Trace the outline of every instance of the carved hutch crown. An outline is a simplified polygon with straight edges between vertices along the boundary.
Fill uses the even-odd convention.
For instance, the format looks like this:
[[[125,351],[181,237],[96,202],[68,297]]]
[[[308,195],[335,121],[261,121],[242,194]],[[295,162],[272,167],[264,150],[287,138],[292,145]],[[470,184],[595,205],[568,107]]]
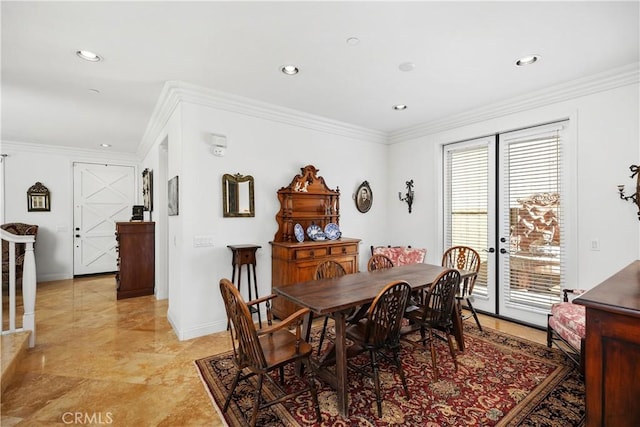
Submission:
[[[295,224],[300,224],[305,231],[310,225],[315,224],[323,228],[329,223],[339,224],[339,188],[332,190],[328,188],[323,178],[316,175],[319,170],[311,164],[301,168],[301,174],[296,175],[288,186],[278,190],[278,199],[280,203],[280,209],[276,216],[278,228],[274,238],[274,242],[295,242],[294,228]],[[309,237],[305,235],[305,241]]]

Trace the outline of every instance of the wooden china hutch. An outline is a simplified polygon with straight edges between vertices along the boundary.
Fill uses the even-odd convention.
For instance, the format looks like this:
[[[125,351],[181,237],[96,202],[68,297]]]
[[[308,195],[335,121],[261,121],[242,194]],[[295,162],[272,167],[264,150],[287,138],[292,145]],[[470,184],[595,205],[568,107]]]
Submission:
[[[280,209],[276,217],[278,229],[272,242],[272,286],[284,286],[313,279],[316,266],[327,260],[334,260],[343,265],[348,273],[358,272],[359,239],[340,237],[334,240],[311,240],[305,231],[314,224],[324,230],[329,223],[339,224],[339,189],[330,190],[322,177],[317,176],[318,169],[311,165],[301,168],[301,173],[295,176],[289,185],[280,189],[277,194],[280,205]],[[296,304],[279,297],[274,300],[272,309],[275,316],[282,319],[291,314],[297,309]],[[297,223],[305,232],[303,242],[298,242],[295,231]]]

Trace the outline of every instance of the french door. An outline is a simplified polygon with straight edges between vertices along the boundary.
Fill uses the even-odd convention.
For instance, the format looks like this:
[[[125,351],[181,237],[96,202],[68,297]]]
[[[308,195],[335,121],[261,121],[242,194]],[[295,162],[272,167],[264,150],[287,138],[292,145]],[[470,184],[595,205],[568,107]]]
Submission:
[[[481,269],[473,292],[475,309],[540,326],[546,325],[546,317],[552,303],[559,301],[564,278],[563,205],[563,145],[565,141],[566,122],[534,127],[444,146],[444,248],[457,245],[471,246],[479,252],[481,257]]]

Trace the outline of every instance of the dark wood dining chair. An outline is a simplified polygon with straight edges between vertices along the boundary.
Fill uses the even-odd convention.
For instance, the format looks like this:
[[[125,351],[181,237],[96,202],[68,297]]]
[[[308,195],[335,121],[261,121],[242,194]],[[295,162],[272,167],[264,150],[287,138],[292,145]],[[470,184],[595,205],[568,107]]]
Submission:
[[[434,380],[438,381],[438,372],[434,340],[438,338],[448,342],[450,352],[457,372],[458,366],[453,341],[453,315],[458,315],[455,306],[455,297],[460,281],[460,273],[453,269],[447,269],[436,278],[425,294],[423,303],[415,305],[405,312],[405,316],[412,324],[405,330],[408,334],[419,328],[421,337],[416,340],[411,339],[405,334],[404,340],[416,346],[426,346],[427,341],[429,345],[434,373]]]
[[[477,251],[467,246],[454,246],[444,252],[441,265],[448,268],[454,268],[460,270],[474,271],[476,274],[461,281],[459,290],[456,296],[457,305],[461,318],[465,320],[473,316],[480,331],[483,331],[477,314],[471,302],[473,290],[477,276],[481,266],[481,262],[479,254]],[[462,318],[462,300],[466,301],[467,307],[471,315]]]
[[[314,279],[316,280],[328,278],[333,278],[343,276],[347,274],[346,270],[342,265],[337,262],[332,260],[329,260],[322,263],[317,266],[314,275]],[[319,340],[318,349],[317,351],[319,356],[321,354],[328,324],[329,316],[324,316],[323,326],[320,335]]]
[[[223,412],[227,411],[232,397],[239,382],[257,375],[257,382],[253,399],[254,403],[249,425],[256,426],[258,411],[296,397],[306,392],[310,392],[316,413],[317,423],[322,422],[315,384],[315,377],[309,359],[313,347],[301,338],[301,320],[310,311],[306,308],[299,310],[279,323],[257,330],[253,321],[249,308],[254,302],[246,303],[235,286],[227,279],[220,279],[220,288],[226,309],[233,348],[233,361],[237,368],[237,372],[225,401]],[[310,378],[302,381],[307,387],[287,393],[271,378],[270,372],[278,368],[280,375],[280,382],[284,384],[284,366],[298,362],[304,363]],[[263,383],[265,378],[282,391],[280,396],[268,401],[262,391]],[[288,329],[295,324],[295,334]],[[253,381],[246,381],[253,386]]]
[[[380,254],[375,254],[377,255],[372,255],[368,262],[367,268],[369,272],[370,271],[389,268],[393,267],[394,265],[390,258],[384,255]]]
[[[404,281],[395,281],[386,285],[379,293],[371,304],[365,318],[356,324],[348,326],[345,335],[354,342],[349,354],[354,355],[367,351],[369,355],[370,366],[357,366],[350,364],[349,366],[359,372],[373,377],[377,403],[378,417],[382,417],[382,400],[380,392],[379,367],[378,361],[380,357],[394,364],[399,372],[407,400],[411,398],[406,382],[403,369],[399,359],[400,341],[400,332],[403,316],[411,290],[409,284]],[[391,352],[391,357],[386,353]]]

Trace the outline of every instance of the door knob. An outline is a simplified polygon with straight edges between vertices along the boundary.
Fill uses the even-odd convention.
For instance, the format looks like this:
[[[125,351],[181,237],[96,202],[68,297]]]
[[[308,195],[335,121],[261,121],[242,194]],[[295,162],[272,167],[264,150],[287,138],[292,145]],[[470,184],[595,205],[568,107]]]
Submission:
[[[483,252],[494,253],[495,251],[495,250],[492,246],[491,248],[485,249],[483,249]]]
[[[505,249],[503,247],[502,249],[501,247],[500,252],[501,254],[505,254],[509,252]]]
[[[500,242],[505,243],[506,242],[506,238],[505,237],[501,237],[503,238],[500,238]]]
[[[75,237],[78,238],[81,236],[78,234],[76,234]]]

